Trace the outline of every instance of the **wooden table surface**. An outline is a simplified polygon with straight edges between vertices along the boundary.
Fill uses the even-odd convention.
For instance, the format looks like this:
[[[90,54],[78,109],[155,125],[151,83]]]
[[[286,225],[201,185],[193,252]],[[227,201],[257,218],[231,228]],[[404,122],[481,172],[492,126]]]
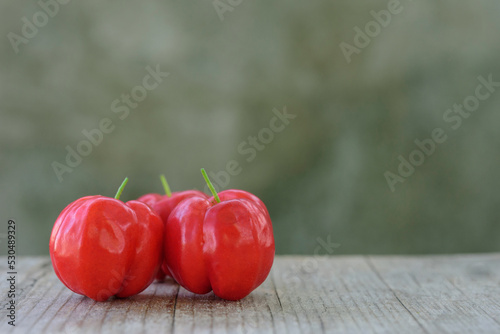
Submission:
[[[222,300],[210,293],[206,295],[194,295],[171,281],[153,284],[141,294],[127,299],[116,299],[99,303],[71,292],[56,278],[49,257],[19,257],[16,278],[16,328],[8,325],[7,311],[9,286],[6,257],[0,257],[2,304],[0,312],[0,333],[116,333],[209,333],[300,333],[500,333],[500,253],[490,254],[439,256],[351,256],[313,257],[277,256],[270,276],[263,285],[241,301],[233,302]]]

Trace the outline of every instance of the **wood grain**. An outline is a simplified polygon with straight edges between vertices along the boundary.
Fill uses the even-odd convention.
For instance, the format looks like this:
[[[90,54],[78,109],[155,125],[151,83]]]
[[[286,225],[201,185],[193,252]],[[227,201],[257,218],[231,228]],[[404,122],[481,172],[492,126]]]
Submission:
[[[211,293],[204,295],[192,294],[171,281],[153,284],[141,294],[127,299],[116,299],[99,303],[71,292],[56,278],[48,257],[18,257],[16,292],[16,327],[9,326],[6,307],[8,302],[6,292],[8,288],[6,258],[0,257],[2,299],[0,333],[245,333],[500,333],[500,254],[407,257],[402,256],[277,257],[269,278],[249,296],[238,302],[221,300]]]

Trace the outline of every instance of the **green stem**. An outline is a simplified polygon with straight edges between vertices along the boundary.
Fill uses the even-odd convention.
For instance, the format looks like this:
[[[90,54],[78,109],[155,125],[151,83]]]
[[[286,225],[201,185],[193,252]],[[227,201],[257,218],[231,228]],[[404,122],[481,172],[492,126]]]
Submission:
[[[118,200],[119,200],[120,197],[124,189],[124,188],[128,182],[128,177],[126,177],[119,188],[114,198]]]
[[[216,203],[220,203],[221,201],[216,191],[207,174],[204,168],[203,169],[202,167],[201,172],[207,184],[215,199]]]
[[[160,177],[162,184],[164,188],[165,192],[167,196],[167,197],[171,197],[172,193],[165,176],[163,175],[165,174],[161,174]]]

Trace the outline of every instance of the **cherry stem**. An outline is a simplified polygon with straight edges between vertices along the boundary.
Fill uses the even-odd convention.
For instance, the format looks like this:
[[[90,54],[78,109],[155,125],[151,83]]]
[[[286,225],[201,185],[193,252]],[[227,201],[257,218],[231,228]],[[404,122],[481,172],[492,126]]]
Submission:
[[[118,200],[119,200],[120,197],[125,187],[128,182],[128,177],[126,177],[119,188],[114,198]]]
[[[216,202],[216,203],[220,203],[221,201],[216,191],[207,174],[204,168],[202,168],[201,171],[202,174],[213,196]]]
[[[166,178],[164,174],[161,174],[160,177],[163,187],[168,198],[172,196],[172,193]]]

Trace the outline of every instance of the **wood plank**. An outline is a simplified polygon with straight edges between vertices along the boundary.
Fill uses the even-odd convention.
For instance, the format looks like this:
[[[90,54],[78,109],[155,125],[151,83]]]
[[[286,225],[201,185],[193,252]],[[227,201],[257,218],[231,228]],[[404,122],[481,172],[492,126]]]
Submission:
[[[427,332],[436,333],[500,333],[500,324],[498,324],[500,287],[500,255],[466,256],[397,257],[370,257],[369,261],[381,278]],[[481,269],[479,273],[472,268],[478,263],[482,263]]]
[[[408,257],[390,256],[277,257],[269,278],[247,298],[236,302],[222,300],[211,293],[204,295],[192,294],[171,281],[153,284],[141,294],[125,299],[112,299],[106,302],[98,303],[69,291],[57,278],[47,257],[19,258],[17,281],[17,324],[15,333],[112,333],[116,332],[137,333],[324,333],[463,333],[500,332],[500,254],[482,254],[476,255]],[[7,325],[6,310],[4,306],[0,311],[0,333],[13,333],[13,328]],[[6,257],[0,257],[0,271],[6,276]],[[9,284],[2,277],[0,286],[4,292]],[[5,294],[0,297],[0,303],[5,306],[8,298]]]
[[[333,258],[320,257],[312,258],[282,258],[275,265],[273,276],[286,318],[287,332],[308,332],[313,333],[324,332],[369,333],[398,333],[407,332],[420,333],[424,332],[410,314],[372,270],[363,257],[346,257],[342,256]]]
[[[16,278],[16,298],[18,301],[23,300],[25,295],[31,291],[38,280],[49,272],[43,269],[46,267],[48,269],[51,265],[47,257],[24,257],[20,259],[17,257],[16,270],[17,273]],[[2,277],[0,280],[0,291],[7,291],[9,283],[7,281],[7,261],[5,255],[0,258],[0,272],[2,273]],[[6,305],[3,299],[7,300],[6,296],[2,296],[1,310],[4,310]]]
[[[207,332],[228,333],[272,333],[276,325],[274,319],[279,303],[274,289],[269,278],[266,282],[249,296],[239,301],[227,301],[216,297],[212,292],[205,295],[196,295],[180,287],[177,299],[175,313],[174,333],[183,333],[190,332],[203,333]]]

